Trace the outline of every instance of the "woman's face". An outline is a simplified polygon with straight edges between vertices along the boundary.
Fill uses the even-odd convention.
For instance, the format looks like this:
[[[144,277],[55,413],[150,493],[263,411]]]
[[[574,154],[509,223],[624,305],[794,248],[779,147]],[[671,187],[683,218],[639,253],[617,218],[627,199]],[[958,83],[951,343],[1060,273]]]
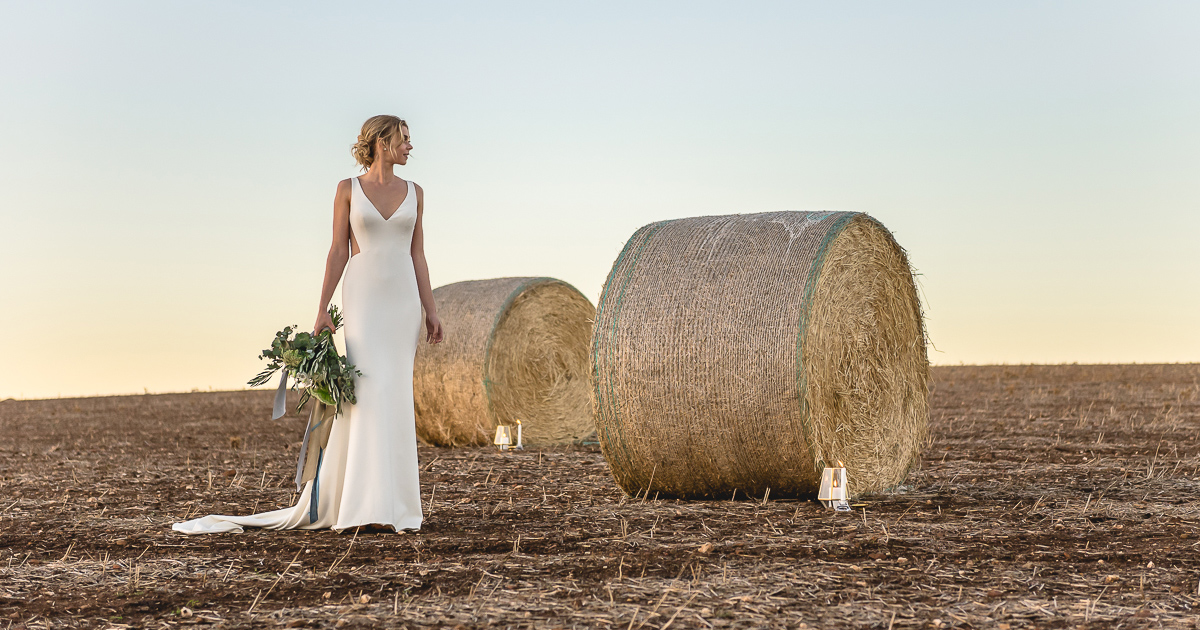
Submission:
[[[383,156],[394,164],[405,165],[409,154],[413,147],[407,126],[402,126],[400,136],[393,138],[390,146],[383,149]],[[380,139],[379,143],[382,148],[384,141]]]

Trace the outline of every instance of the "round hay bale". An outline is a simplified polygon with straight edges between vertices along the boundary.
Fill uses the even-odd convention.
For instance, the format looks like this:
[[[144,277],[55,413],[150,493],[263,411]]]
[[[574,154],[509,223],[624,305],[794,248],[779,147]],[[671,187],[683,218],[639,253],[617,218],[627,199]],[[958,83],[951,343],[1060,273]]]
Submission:
[[[579,440],[595,430],[590,406],[588,347],[595,310],[589,300],[571,285],[556,279],[515,277],[461,282],[440,287],[432,291],[445,329],[444,341],[436,345],[420,342],[414,364],[414,396],[417,436],[434,446],[491,445],[497,425],[522,422],[524,442],[530,445],[549,445]]]
[[[593,393],[598,438],[618,485],[628,494],[643,492],[678,498],[758,496],[811,496],[819,487],[821,468],[845,462],[851,494],[879,491],[898,485],[918,462],[928,423],[928,364],[921,308],[906,254],[882,225],[865,214],[840,212],[780,212],[691,218],[655,223],[637,230],[616,260],[600,298],[592,341]]]

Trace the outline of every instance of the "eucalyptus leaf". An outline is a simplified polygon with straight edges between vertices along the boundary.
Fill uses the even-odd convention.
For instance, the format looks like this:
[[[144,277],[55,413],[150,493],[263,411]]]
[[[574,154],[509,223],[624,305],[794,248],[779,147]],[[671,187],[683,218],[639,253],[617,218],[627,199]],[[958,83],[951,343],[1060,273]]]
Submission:
[[[322,402],[328,405],[335,405],[336,402],[330,392],[323,388],[315,387],[310,389],[312,395]]]

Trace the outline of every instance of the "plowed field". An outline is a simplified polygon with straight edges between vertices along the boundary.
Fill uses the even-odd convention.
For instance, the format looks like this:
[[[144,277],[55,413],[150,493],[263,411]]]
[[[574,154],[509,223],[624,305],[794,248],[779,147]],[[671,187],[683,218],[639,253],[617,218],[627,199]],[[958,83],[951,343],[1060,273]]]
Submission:
[[[290,505],[301,418],[268,421],[271,392],[237,392],[0,402],[0,628],[209,627],[238,628],[294,627],[731,628],[1049,628],[1196,627],[1200,590],[1200,365],[936,367],[931,433],[922,469],[893,494],[864,497],[853,514],[835,514],[812,502],[740,498],[736,501],[685,502],[630,499],[614,487],[599,449],[581,447],[502,454],[490,449],[420,449],[426,524],[420,533],[340,535],[332,532],[263,532],[188,537],[170,531],[172,521],[209,513],[245,513]]]

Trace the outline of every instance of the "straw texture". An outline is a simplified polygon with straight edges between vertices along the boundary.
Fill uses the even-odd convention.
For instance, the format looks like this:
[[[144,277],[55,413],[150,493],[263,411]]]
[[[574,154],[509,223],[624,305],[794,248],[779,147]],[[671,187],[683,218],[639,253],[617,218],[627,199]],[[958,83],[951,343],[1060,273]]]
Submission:
[[[418,347],[414,370],[414,397],[418,437],[437,446],[490,445],[498,423],[511,425],[521,419],[525,443],[535,446],[577,441],[594,430],[589,398],[590,386],[588,347],[595,311],[590,301],[571,285],[556,279],[520,277],[459,282],[434,289],[434,297],[445,329],[444,342],[432,346],[423,340]]]
[[[928,367],[921,309],[906,255],[884,227],[863,213],[773,213],[690,218],[647,225],[634,233],[615,263],[600,298],[592,340],[593,394],[598,438],[616,481],[625,492],[685,498],[745,496],[803,496],[815,494],[823,466],[845,462],[852,496],[895,487],[918,462],[928,422]]]

